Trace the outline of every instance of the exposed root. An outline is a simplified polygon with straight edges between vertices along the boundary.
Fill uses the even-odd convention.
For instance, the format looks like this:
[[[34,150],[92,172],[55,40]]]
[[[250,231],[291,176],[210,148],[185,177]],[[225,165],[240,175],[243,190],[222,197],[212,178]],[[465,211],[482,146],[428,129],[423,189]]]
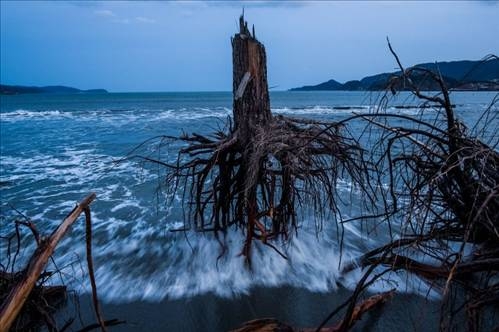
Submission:
[[[336,190],[337,180],[341,175],[348,176],[356,183],[361,183],[367,168],[362,158],[363,151],[353,139],[342,136],[340,126],[333,123],[327,124],[291,119],[281,116],[276,116],[264,127],[255,128],[256,132],[249,145],[243,145],[236,130],[227,134],[219,133],[212,139],[196,134],[180,138],[184,141],[189,142],[189,146],[180,151],[177,165],[170,165],[171,171],[166,182],[175,191],[184,190],[192,200],[188,202],[189,215],[197,231],[225,231],[234,224],[246,231],[246,241],[242,253],[248,258],[252,240],[257,239],[266,244],[271,240],[280,237],[287,238],[290,231],[298,226],[297,211],[307,206],[313,208],[318,215],[325,215],[326,210],[339,214]],[[188,159],[183,164],[179,161]]]
[[[383,179],[388,185],[387,194],[379,193],[384,199],[385,212],[384,219],[389,225],[396,219],[400,226],[401,238],[395,238],[392,242],[366,253],[355,262],[344,267],[345,274],[356,266],[367,267],[373,272],[375,267],[382,266],[392,271],[403,270],[418,276],[442,292],[444,297],[440,330],[452,329],[452,318],[464,309],[468,316],[469,330],[478,331],[481,325],[479,318],[480,309],[498,302],[499,293],[499,157],[497,135],[498,126],[497,111],[498,96],[480,118],[489,120],[482,126],[496,126],[491,128],[492,138],[489,143],[483,142],[456,117],[450,99],[450,93],[439,74],[423,68],[403,68],[397,56],[389,44],[391,50],[400,66],[401,75],[392,79],[391,91],[395,93],[396,86],[410,87],[415,95],[426,103],[431,103],[436,111],[434,119],[385,113],[376,113],[358,116],[369,123],[369,128],[382,129],[372,154],[380,158],[371,162],[377,166],[377,174],[387,174]],[[440,88],[440,93],[432,96],[421,93],[411,79],[414,72],[436,82]],[[456,306],[456,296],[465,298],[461,307]]]
[[[241,252],[249,262],[252,242],[256,240],[269,246],[285,257],[270,241],[277,238],[288,239],[290,232],[298,227],[298,211],[306,208],[313,211],[318,221],[339,215],[337,188],[337,181],[340,177],[351,179],[353,183],[363,187],[367,167],[363,157],[364,152],[356,141],[343,132],[340,124],[275,116],[271,114],[267,88],[264,46],[252,36],[241,16],[240,31],[232,40],[234,68],[234,126],[229,122],[227,131],[220,131],[209,137],[197,134],[185,135],[178,138],[189,145],[180,150],[176,165],[167,165],[159,159],[157,162],[170,168],[165,185],[174,193],[180,193],[186,200],[186,223],[197,231],[225,232],[229,227],[237,227],[245,233],[245,242]]]

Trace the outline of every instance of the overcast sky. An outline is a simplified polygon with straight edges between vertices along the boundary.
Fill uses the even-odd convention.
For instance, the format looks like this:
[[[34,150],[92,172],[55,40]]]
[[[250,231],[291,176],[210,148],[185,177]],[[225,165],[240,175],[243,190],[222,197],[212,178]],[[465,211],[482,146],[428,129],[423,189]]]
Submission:
[[[267,52],[269,85],[279,90],[309,84],[316,84],[333,78],[341,82],[395,69],[395,60],[390,56],[386,43],[387,35],[405,65],[427,62],[467,59],[477,60],[490,53],[499,54],[499,5],[497,1],[390,2],[314,2],[256,1],[243,3],[202,1],[192,2],[85,2],[1,1],[1,83],[24,85],[66,85],[81,88],[105,88],[112,91],[226,91],[232,88],[232,67],[230,37],[237,31],[237,19],[244,5],[246,19],[255,26],[257,38],[265,44]]]

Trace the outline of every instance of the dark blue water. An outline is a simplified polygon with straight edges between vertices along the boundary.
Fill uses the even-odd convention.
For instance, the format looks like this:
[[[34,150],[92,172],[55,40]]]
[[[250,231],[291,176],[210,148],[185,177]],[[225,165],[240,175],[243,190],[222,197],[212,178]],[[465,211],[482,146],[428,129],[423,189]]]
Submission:
[[[95,263],[101,296],[109,301],[120,302],[143,300],[159,301],[168,298],[183,298],[210,292],[226,297],[250,293],[254,286],[272,287],[291,286],[319,292],[335,291],[339,282],[345,287],[351,287],[359,276],[354,273],[348,278],[339,279],[338,270],[339,259],[336,227],[326,225],[323,232],[316,234],[313,222],[302,220],[303,231],[289,242],[276,244],[290,257],[288,262],[272,251],[256,246],[253,255],[253,271],[248,271],[239,255],[243,239],[240,233],[232,232],[226,236],[230,251],[217,263],[220,247],[209,234],[173,233],[168,230],[183,227],[181,197],[174,197],[175,206],[165,206],[167,191],[161,188],[166,169],[130,158],[132,150],[145,140],[162,135],[179,135],[183,132],[209,133],[223,127],[231,113],[231,92],[201,93],[132,93],[0,96],[0,191],[3,215],[0,236],[12,233],[13,207],[30,217],[41,231],[48,232],[58,225],[77,202],[90,192],[96,192],[98,198],[92,205],[94,227]],[[370,113],[382,106],[387,112],[414,115],[423,113],[433,116],[432,109],[401,109],[394,106],[420,104],[412,96],[403,93],[383,104],[380,93],[348,92],[273,92],[270,97],[274,114],[330,120],[340,120],[357,113]],[[84,292],[89,291],[81,280],[85,272],[79,264],[85,255],[84,226],[81,220],[59,247],[55,256],[57,264],[65,267],[62,277],[72,288]],[[465,123],[474,124],[494,97],[495,93],[468,92],[452,94],[457,113]],[[354,225],[347,224],[343,261],[358,255],[369,247],[374,247],[386,238],[386,234],[365,234]],[[178,145],[155,139],[134,152],[171,161],[175,159]],[[375,285],[379,290],[397,287],[402,291],[427,294],[427,286],[411,282],[403,275],[393,274],[390,282]],[[498,131],[497,105],[486,131],[482,135],[486,138]],[[353,197],[351,183],[340,180],[338,190]],[[354,134],[361,131],[365,124],[360,122],[349,127]],[[344,215],[355,214],[356,205],[352,202],[344,211]],[[6,256],[6,244],[2,242],[0,249],[2,261]],[[18,263],[22,264],[30,253],[27,248]],[[27,236],[24,243],[33,243]]]

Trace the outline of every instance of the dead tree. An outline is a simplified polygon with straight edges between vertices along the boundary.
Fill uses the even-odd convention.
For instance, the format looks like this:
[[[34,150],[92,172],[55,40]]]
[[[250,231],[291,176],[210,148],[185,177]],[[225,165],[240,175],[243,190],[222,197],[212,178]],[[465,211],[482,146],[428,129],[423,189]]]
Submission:
[[[365,254],[357,260],[356,264],[368,268],[374,274],[377,267],[395,271],[404,270],[419,277],[441,291],[444,296],[440,330],[452,329],[452,318],[464,311],[468,319],[467,331],[479,331],[481,324],[481,313],[499,300],[499,157],[497,135],[499,120],[497,113],[498,94],[482,115],[486,125],[494,125],[492,140],[488,143],[475,136],[455,114],[448,88],[439,74],[424,68],[413,67],[405,69],[389,43],[387,43],[400,68],[400,75],[392,77],[388,90],[395,94],[397,87],[409,88],[416,97],[423,101],[420,113],[428,112],[425,107],[430,103],[434,118],[395,114],[383,111],[355,116],[344,121],[360,118],[368,122],[368,128],[376,128],[381,134],[375,140],[372,163],[378,165],[376,173],[388,175],[382,179],[389,188],[387,196],[384,200],[384,221],[389,224],[396,220],[401,231],[400,237]],[[413,75],[438,84],[440,91],[433,95],[421,92]],[[394,125],[394,120],[403,120],[403,124]],[[344,272],[351,270],[353,265],[345,266]],[[464,299],[455,302],[456,294]],[[471,249],[471,253],[465,250],[466,246]],[[426,261],[430,257],[433,263]]]
[[[325,210],[330,211],[331,223],[340,211],[337,204],[336,181],[340,176],[351,180],[374,208],[369,214],[348,222],[375,219],[378,224],[385,220],[393,241],[367,253],[345,269],[358,265],[368,269],[352,296],[344,305],[346,314],[337,330],[346,332],[351,326],[359,297],[367,287],[388,272],[402,269],[440,285],[445,295],[454,284],[471,291],[465,307],[470,317],[470,330],[476,330],[478,312],[498,299],[499,247],[499,155],[496,145],[489,145],[472,136],[455,115],[447,87],[440,75],[423,68],[403,68],[394,52],[401,71],[400,77],[393,77],[388,90],[395,93],[398,86],[409,87],[415,95],[423,101],[422,109],[436,109],[436,119],[429,120],[381,111],[371,114],[358,114],[336,123],[272,116],[267,86],[265,49],[240,17],[239,31],[232,40],[233,54],[233,122],[229,121],[228,129],[206,136],[196,134],[184,135],[178,139],[185,143],[174,165],[145,157],[168,168],[167,187],[173,192],[181,194],[187,211],[185,222],[197,231],[214,233],[217,237],[232,227],[240,229],[245,235],[242,253],[249,262],[252,242],[256,240],[277,250],[272,240],[278,238],[287,239],[291,231],[298,226],[298,212],[307,204],[318,216],[324,216]],[[344,127],[360,118],[381,133],[373,145],[365,148],[371,152],[366,156],[365,151]],[[411,76],[415,73],[437,83],[441,91],[435,96],[423,94]],[[439,262],[431,265],[411,255],[414,251]],[[390,232],[393,219],[399,224],[401,239]],[[466,257],[464,248],[468,242],[476,245],[472,255]],[[404,125],[392,125],[394,119],[404,121]],[[453,249],[452,242],[460,243],[458,250]],[[388,183],[388,193],[383,190]]]
[[[271,114],[267,80],[265,48],[249,30],[242,15],[239,22],[239,32],[232,39],[233,63],[233,122],[229,122],[227,132],[221,131],[211,136],[203,136],[196,134],[184,135],[178,139],[188,144],[179,153],[176,164],[170,165],[156,159],[155,161],[171,169],[167,177],[167,186],[174,192],[181,192],[186,199],[186,222],[197,231],[213,231],[217,237],[231,226],[243,230],[246,239],[241,253],[249,260],[252,241],[257,240],[273,248],[285,257],[269,240],[277,238],[286,239],[298,222],[297,209],[305,203],[315,209],[319,215],[327,210],[337,213],[336,182],[340,172],[361,184],[366,167],[363,161],[362,150],[355,141],[342,132],[340,124],[288,118]]]

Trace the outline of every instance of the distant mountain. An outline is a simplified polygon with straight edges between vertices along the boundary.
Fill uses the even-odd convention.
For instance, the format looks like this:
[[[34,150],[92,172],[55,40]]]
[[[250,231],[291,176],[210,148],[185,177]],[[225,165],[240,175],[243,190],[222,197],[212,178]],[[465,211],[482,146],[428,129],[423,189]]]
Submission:
[[[459,61],[432,63],[425,63],[414,66],[427,69],[440,74],[449,88],[460,90],[499,90],[499,58],[486,61]],[[332,79],[326,82],[315,85],[301,87],[290,89],[290,91],[346,90],[350,91],[365,90],[383,90],[387,88],[390,78],[396,75],[400,75],[400,71],[385,73],[365,77],[360,80],[349,81],[343,84]],[[416,85],[422,90],[438,90],[438,84],[422,73],[414,73],[411,78]],[[406,88],[402,83],[395,87],[400,90],[405,90]]]
[[[0,94],[10,95],[19,94],[34,94],[57,93],[108,93],[108,91],[104,89],[97,89],[83,90],[71,87],[61,86],[46,86],[42,87],[26,86],[2,85],[0,83]]]
[[[312,86],[304,86],[297,89],[307,90],[305,91],[322,90],[342,90],[343,84],[342,84],[338,82],[333,79],[329,80],[329,81]],[[290,90],[294,90],[296,89],[292,89]]]

